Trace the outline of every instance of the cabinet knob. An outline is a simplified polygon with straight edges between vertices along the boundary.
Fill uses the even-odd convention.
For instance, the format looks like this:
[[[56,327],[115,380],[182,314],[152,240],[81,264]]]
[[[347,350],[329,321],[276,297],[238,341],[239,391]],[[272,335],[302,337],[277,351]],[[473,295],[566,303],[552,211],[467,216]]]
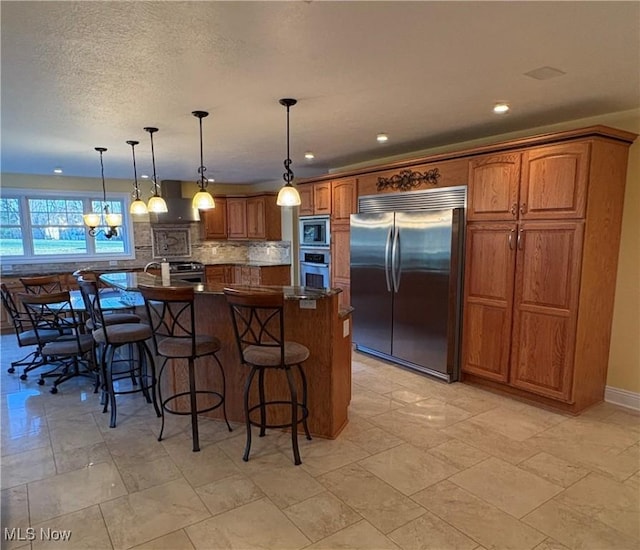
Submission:
[[[527,206],[526,203],[522,203],[520,207],[520,212],[521,214],[525,214],[527,210]]]
[[[511,212],[513,216],[516,216],[517,212],[517,203],[513,203],[511,208]]]

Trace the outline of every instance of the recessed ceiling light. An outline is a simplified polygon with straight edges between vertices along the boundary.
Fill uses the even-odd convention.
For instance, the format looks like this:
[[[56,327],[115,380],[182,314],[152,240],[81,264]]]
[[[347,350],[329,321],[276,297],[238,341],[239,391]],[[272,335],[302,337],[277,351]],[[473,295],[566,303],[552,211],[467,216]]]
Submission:
[[[377,133],[376,140],[380,143],[384,143],[388,141],[388,135],[384,133],[379,133],[378,135]]]
[[[62,174],[63,172],[63,170],[61,168],[57,167],[55,168],[54,168],[53,172],[56,174]]]
[[[555,68],[547,66],[544,66],[525,73],[524,75],[532,78],[538,80],[546,80],[564,75],[565,72]]]
[[[142,174],[140,177],[143,179],[149,179],[149,175],[145,174]]]
[[[216,182],[215,181],[215,179],[213,178],[209,178],[206,180],[210,183]]]
[[[501,102],[496,104],[495,104],[493,108],[494,113],[501,114],[507,113],[510,109],[509,105],[507,103]]]
[[[304,155],[305,159],[310,160],[314,159],[315,157],[314,153],[310,151],[306,151]]]

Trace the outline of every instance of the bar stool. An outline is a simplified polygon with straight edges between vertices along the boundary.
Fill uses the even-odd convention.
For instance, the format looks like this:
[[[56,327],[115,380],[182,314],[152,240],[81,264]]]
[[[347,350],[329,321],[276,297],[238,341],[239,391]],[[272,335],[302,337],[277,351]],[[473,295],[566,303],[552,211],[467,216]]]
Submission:
[[[79,285],[90,314],[93,328],[92,333],[93,339],[103,347],[100,360],[102,379],[104,403],[103,414],[111,405],[110,428],[116,428],[117,412],[117,395],[142,392],[148,403],[153,403],[157,416],[161,416],[155,395],[156,379],[154,360],[146,341],[152,337],[151,327],[147,324],[139,322],[140,318],[136,316],[125,322],[111,323],[107,320],[117,314],[106,315],[100,304],[100,295],[97,284],[93,281],[80,281]],[[114,360],[114,356],[119,347],[130,345],[137,351],[137,359],[132,351],[127,359]],[[128,378],[132,379],[132,389],[116,389],[114,383]],[[126,368],[118,370],[117,366],[124,363]],[[139,388],[135,381],[137,376],[139,381]]]
[[[241,362],[251,368],[245,384],[244,395],[244,407],[247,437],[243,460],[248,462],[251,444],[251,425],[260,427],[260,437],[264,437],[266,428],[291,428],[292,445],[295,465],[301,464],[298,442],[298,424],[302,422],[307,439],[312,440],[307,424],[308,411],[307,402],[307,383],[305,374],[301,364],[309,357],[309,350],[300,343],[284,340],[284,297],[282,293],[251,293],[225,288],[224,292],[231,311]],[[291,400],[266,400],[265,395],[265,371],[270,369],[285,370]],[[279,405],[290,405],[290,422],[279,424],[268,424],[267,409]],[[258,403],[249,407],[251,386],[256,373],[258,373]],[[300,376],[302,389],[302,399],[298,402],[298,392],[293,375],[292,366],[296,366]],[[259,421],[253,420],[250,413],[259,409]]]
[[[227,419],[225,396],[226,386],[224,370],[216,354],[221,348],[220,340],[214,336],[197,334],[195,328],[194,287],[158,287],[139,285],[139,289],[144,299],[148,318],[151,324],[156,354],[164,359],[159,372],[158,389],[162,413],[162,427],[157,441],[162,440],[165,422],[165,411],[176,415],[190,415],[194,452],[199,451],[198,414],[212,411],[222,406],[223,415],[229,431],[233,431]],[[189,390],[177,392],[165,398],[162,395],[162,377],[170,358],[173,366],[176,359],[188,359],[188,369]],[[222,387],[221,391],[209,390],[200,390],[196,389],[195,359],[211,355],[217,364],[221,373]],[[189,396],[189,411],[180,411],[170,406],[174,401]],[[206,395],[213,398],[213,404],[198,409],[198,395]]]

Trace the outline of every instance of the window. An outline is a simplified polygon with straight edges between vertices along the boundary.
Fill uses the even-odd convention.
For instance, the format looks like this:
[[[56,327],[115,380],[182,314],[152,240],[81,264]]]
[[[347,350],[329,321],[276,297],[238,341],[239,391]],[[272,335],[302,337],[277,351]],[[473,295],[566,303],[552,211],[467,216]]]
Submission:
[[[10,259],[13,263],[17,263],[88,258],[95,259],[105,259],[131,257],[132,244],[130,221],[128,217],[127,194],[113,195],[108,198],[107,203],[111,212],[123,214],[123,226],[118,228],[118,235],[108,240],[105,236],[106,227],[95,228],[98,233],[95,237],[90,236],[83,220],[83,213],[91,210],[102,213],[105,205],[102,200],[89,193],[51,192],[35,190],[5,189],[0,200],[0,253],[4,261]]]

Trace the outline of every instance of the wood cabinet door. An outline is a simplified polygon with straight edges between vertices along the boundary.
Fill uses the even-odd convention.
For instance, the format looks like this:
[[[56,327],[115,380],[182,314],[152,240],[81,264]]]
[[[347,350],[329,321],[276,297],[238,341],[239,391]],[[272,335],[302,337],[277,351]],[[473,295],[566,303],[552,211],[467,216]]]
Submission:
[[[331,214],[331,182],[314,183],[314,214],[319,215]]]
[[[590,146],[588,142],[577,142],[537,148],[526,151],[523,156],[522,180],[519,209],[521,220],[540,219],[575,219],[584,217],[586,204],[589,164],[589,156]]]
[[[574,348],[578,305],[583,233],[583,222],[521,222],[518,235],[514,305],[514,318],[510,383],[514,386],[549,397],[569,402],[571,398]]]
[[[233,274],[232,276],[233,278],[231,282],[235,284],[245,284],[243,283],[242,272],[242,266],[234,266],[233,269]]]
[[[508,382],[515,268],[516,242],[516,223],[505,223],[478,222],[468,224],[466,236],[466,254],[462,348],[462,371],[500,382]]]
[[[214,209],[200,211],[200,215],[203,226],[203,231],[204,239],[209,239],[218,240],[227,238],[227,206],[225,198],[215,198],[215,203],[216,205]]]
[[[503,220],[508,221],[517,219],[521,161],[520,153],[489,155],[473,159],[469,163],[467,220],[471,221],[490,220]]]
[[[302,184],[298,186],[298,191],[300,195],[301,201],[298,212],[300,216],[314,215],[314,204],[313,199],[314,189],[313,184],[309,183],[310,184]]]
[[[247,238],[247,221],[246,206],[247,200],[244,198],[227,198],[227,215],[228,237],[230,239],[238,239]]]
[[[342,306],[350,304],[350,296],[349,292],[350,286],[350,225],[337,225],[332,228],[331,243],[331,279],[330,283],[331,287],[342,288],[343,292],[339,299],[339,304]]]
[[[222,265],[210,266],[209,265],[205,267],[205,276],[207,284],[214,283],[226,283],[227,281],[225,277],[225,266]]]
[[[265,205],[265,197],[252,197],[246,199],[247,238],[252,239],[266,239]]]
[[[350,214],[357,213],[357,178],[345,178],[331,182],[331,199],[332,203],[331,210],[331,220],[333,225],[340,224],[350,224]]]
[[[291,284],[291,270],[290,266],[282,265],[284,266],[264,266],[260,268],[261,274],[261,284],[266,285],[278,285],[287,286]]]

